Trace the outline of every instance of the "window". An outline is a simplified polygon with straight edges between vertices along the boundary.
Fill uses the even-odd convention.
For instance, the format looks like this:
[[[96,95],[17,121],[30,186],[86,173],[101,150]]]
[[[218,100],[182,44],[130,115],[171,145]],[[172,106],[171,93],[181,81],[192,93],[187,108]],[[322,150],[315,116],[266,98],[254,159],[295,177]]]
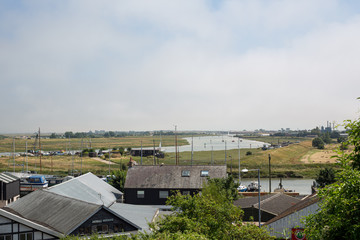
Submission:
[[[201,177],[208,177],[209,175],[209,171],[207,170],[202,170],[200,174]]]
[[[159,191],[159,198],[163,198],[161,199],[166,198],[168,197],[168,191]]]
[[[108,233],[109,229],[108,231],[108,225],[104,224],[103,226],[102,224],[102,233]]]
[[[182,172],[181,176],[184,177],[190,177],[190,170],[182,170]]]
[[[32,233],[21,233],[20,236],[20,240],[32,240],[33,238],[33,237]]]
[[[190,195],[190,191],[183,191],[182,194],[185,195]]]
[[[138,190],[137,193],[137,198],[144,198],[145,192],[144,194],[144,190]]]
[[[12,236],[10,235],[0,235],[0,240],[12,240]]]

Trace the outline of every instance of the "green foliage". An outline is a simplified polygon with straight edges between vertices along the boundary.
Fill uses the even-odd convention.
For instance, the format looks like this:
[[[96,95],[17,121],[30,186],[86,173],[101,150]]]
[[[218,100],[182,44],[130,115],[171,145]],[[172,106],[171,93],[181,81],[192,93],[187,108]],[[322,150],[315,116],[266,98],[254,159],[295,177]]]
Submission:
[[[241,220],[243,213],[241,209],[232,204],[231,198],[226,200],[224,191],[216,191],[224,185],[229,185],[228,181],[232,178],[222,181],[209,181],[204,187],[201,193],[192,196],[188,195],[182,195],[178,192],[167,199],[167,204],[173,206],[174,214],[168,215],[156,222],[149,225],[155,230],[152,233],[143,235],[140,239],[230,239],[273,239],[265,229],[261,229],[253,225],[243,225]]]
[[[229,201],[233,201],[239,198],[239,196],[237,188],[238,185],[236,184],[232,175],[231,175],[226,178],[216,178],[208,179],[208,183],[206,183],[202,191],[203,194],[206,195],[212,196],[217,202]]]
[[[123,147],[119,147],[119,152],[122,156],[124,153],[125,149]]]
[[[318,194],[321,200],[320,204],[320,210],[316,213],[306,218],[306,233],[308,239],[360,239],[360,173],[359,169],[360,163],[360,120],[355,121],[347,121],[346,127],[348,130],[349,136],[347,144],[354,146],[352,153],[346,153],[340,150],[338,152],[339,165],[343,168],[341,172],[337,174],[336,182],[321,189]]]
[[[113,177],[110,179],[109,184],[111,185],[122,192],[124,192],[124,187],[127,173],[127,169],[125,165],[122,164],[122,169],[120,170],[114,171],[112,174]]]
[[[54,133],[53,132],[50,136],[50,139],[55,139],[59,137]]]
[[[331,168],[325,167],[325,169],[321,169],[316,179],[316,182],[320,188],[325,187],[327,185],[331,184],[335,182],[335,173],[334,169],[330,167]]]
[[[330,133],[329,132],[325,132],[327,133],[321,134],[320,138],[322,139],[324,143],[328,144],[332,143],[332,141],[330,137]]]
[[[315,137],[312,141],[312,146],[317,148],[320,149],[324,149],[324,140],[323,142],[322,138],[318,137],[316,139]]]

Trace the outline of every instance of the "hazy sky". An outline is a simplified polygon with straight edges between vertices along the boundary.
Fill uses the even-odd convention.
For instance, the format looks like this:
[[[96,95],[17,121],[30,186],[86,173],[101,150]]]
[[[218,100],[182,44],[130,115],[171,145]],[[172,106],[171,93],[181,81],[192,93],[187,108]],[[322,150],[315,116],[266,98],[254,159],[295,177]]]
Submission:
[[[230,1],[184,0],[103,1],[81,0],[62,1],[34,0],[30,1],[4,0],[0,2],[0,102],[0,132],[34,132],[40,127],[43,132],[83,131],[96,130],[149,130],[174,129],[175,123],[179,130],[229,130],[278,129],[288,127],[292,129],[310,129],[316,126],[326,125],[326,121],[341,123],[345,120],[359,118],[360,95],[360,1],[332,0],[273,1],[243,0]]]

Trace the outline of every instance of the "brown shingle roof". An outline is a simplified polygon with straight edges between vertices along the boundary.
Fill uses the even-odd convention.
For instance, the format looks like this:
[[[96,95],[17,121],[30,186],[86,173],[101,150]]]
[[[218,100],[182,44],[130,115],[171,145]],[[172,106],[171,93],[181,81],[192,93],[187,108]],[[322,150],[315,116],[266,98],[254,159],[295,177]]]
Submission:
[[[265,225],[267,225],[278,220],[287,216],[293,213],[301,210],[319,201],[319,198],[316,193],[305,198],[293,206],[280,213],[279,215],[265,223]]]
[[[261,210],[266,211],[275,215],[277,215],[301,201],[301,200],[298,199],[281,193],[276,193],[278,194],[273,194],[261,196],[260,201],[261,199]],[[235,200],[234,204],[241,207],[242,208],[247,208],[251,207],[258,208],[258,197],[249,197],[251,198],[246,198]]]
[[[224,165],[219,166],[205,165],[182,166],[176,165],[152,165],[150,166],[138,165],[128,169],[126,179],[125,188],[152,188],[175,189],[198,189],[202,188],[203,181],[206,181],[206,177],[200,176],[201,171],[208,171],[210,178],[224,178],[227,176],[226,171],[226,166]],[[190,176],[182,176],[182,170],[186,170],[190,171]]]

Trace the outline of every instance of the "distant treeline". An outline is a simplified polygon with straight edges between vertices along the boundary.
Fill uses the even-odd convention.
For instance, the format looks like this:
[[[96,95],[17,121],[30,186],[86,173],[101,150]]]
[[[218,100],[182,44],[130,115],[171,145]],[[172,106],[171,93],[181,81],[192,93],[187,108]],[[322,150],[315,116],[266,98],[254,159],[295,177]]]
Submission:
[[[72,131],[68,131],[63,134],[59,134],[53,133],[49,137],[53,139],[56,138],[101,138],[106,137],[104,138],[117,137],[138,136],[157,136],[161,135],[165,136],[170,135],[175,135],[174,131],[157,131],[153,132],[147,131],[100,131],[93,133],[95,132],[79,132],[73,133]],[[179,135],[187,135],[190,133],[186,132],[177,132],[176,134]]]

